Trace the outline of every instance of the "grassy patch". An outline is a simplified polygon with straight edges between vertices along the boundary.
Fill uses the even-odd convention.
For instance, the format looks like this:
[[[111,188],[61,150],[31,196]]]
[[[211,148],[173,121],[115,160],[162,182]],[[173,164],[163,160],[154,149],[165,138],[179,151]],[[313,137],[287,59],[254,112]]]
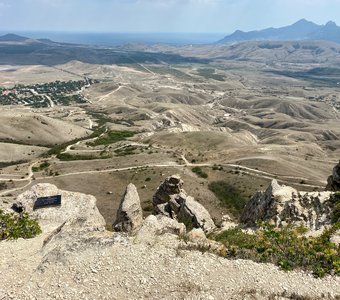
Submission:
[[[228,249],[227,257],[245,259],[249,259],[257,262],[268,263],[272,263],[279,266],[285,270],[301,269],[312,272],[317,277],[322,277],[328,274],[335,275],[340,275],[340,247],[330,242],[330,239],[336,230],[340,229],[340,223],[335,223],[331,229],[327,230],[319,237],[306,237],[302,235],[305,231],[303,227],[296,228],[289,226],[281,229],[277,229],[273,226],[262,223],[261,228],[254,234],[245,233],[239,228],[230,229],[221,233],[215,237],[216,240],[223,243]]]
[[[123,156],[132,155],[136,154],[137,147],[135,147],[130,145],[128,146],[127,146],[123,148],[117,149],[114,151],[117,157],[118,156]]]
[[[37,172],[45,170],[50,166],[50,163],[49,163],[45,161],[43,162],[37,167],[32,167],[32,171],[35,172]]]
[[[57,155],[57,158],[62,161],[70,161],[85,160],[89,160],[104,159],[108,159],[112,157],[107,155],[103,156],[83,155],[72,155],[68,153],[62,153]]]
[[[4,168],[10,166],[23,164],[29,162],[26,160],[18,160],[18,161],[2,162],[0,162],[0,168]]]
[[[15,213],[6,213],[2,210],[0,210],[0,240],[10,239],[27,238],[32,238],[41,233],[41,229],[37,221],[33,219],[26,213],[17,214]]]
[[[235,217],[239,217],[241,214],[248,200],[243,196],[242,196],[240,191],[233,186],[228,183],[224,181],[214,181],[216,182],[211,182],[208,187],[215,195],[221,202],[224,206],[226,206],[229,210]]]
[[[61,154],[61,152],[65,151],[66,148],[71,145],[75,144],[80,141],[81,141],[98,137],[100,135],[105,132],[105,128],[103,127],[98,127],[88,136],[76,139],[73,140],[65,143],[55,145],[48,151],[41,156],[45,157],[49,157],[48,156]]]
[[[92,146],[107,145],[115,143],[119,141],[126,140],[126,139],[134,136],[135,134],[134,132],[128,131],[110,131],[100,136],[102,137],[97,138],[95,141],[87,143],[87,145]]]
[[[202,178],[208,178],[208,174],[203,171],[200,167],[194,167],[193,169],[192,167],[192,172],[193,172],[198,176]]]
[[[217,74],[215,69],[213,68],[201,68],[197,70],[198,74],[203,77],[207,79],[213,79],[219,81],[223,81],[225,80],[225,76],[221,75],[222,74]]]

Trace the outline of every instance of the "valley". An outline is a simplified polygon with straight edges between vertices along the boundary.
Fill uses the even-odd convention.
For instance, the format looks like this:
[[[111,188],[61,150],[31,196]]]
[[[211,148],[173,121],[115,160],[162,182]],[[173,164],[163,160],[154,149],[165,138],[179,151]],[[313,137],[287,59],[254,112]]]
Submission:
[[[230,211],[208,187],[215,182],[224,182],[236,188],[241,198],[247,200],[258,190],[264,189],[272,179],[302,190],[324,190],[327,178],[340,156],[340,90],[338,72],[340,65],[337,55],[331,54],[340,47],[327,42],[320,46],[327,50],[315,56],[315,48],[296,48],[296,53],[284,57],[283,48],[265,47],[256,41],[237,45],[192,46],[190,53],[188,46],[174,48],[169,46],[129,46],[113,48],[75,46],[40,42],[25,41],[21,43],[0,42],[0,50],[7,54],[0,57],[0,194],[2,201],[8,202],[33,184],[44,182],[55,184],[61,189],[92,194],[97,198],[99,210],[109,225],[127,184],[134,183],[139,190],[145,215],[152,209],[151,198],[160,181],[172,174],[180,174],[186,184],[185,189],[208,209],[212,216],[217,220]],[[21,49],[16,52],[5,51],[10,48]],[[284,50],[290,42],[282,42]],[[21,53],[25,53],[25,63]]]

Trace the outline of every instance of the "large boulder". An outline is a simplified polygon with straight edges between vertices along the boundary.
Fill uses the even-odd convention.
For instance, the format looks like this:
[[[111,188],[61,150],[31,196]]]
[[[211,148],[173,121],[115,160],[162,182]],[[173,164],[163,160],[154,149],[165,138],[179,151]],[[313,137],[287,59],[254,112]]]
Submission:
[[[16,210],[21,210],[30,214],[33,218],[37,219],[44,229],[49,230],[60,226],[67,223],[78,224],[82,223],[79,229],[84,231],[93,230],[99,230],[101,231],[105,229],[105,222],[96,205],[96,200],[95,196],[60,190],[54,185],[46,183],[42,183],[35,185],[18,196],[12,207]],[[44,197],[54,196],[56,195],[61,195],[61,205],[56,207],[47,207],[38,209],[34,209],[34,205],[37,199],[37,198]]]
[[[135,242],[142,243],[153,244],[159,236],[165,235],[182,236],[186,234],[186,229],[185,225],[163,215],[149,215],[144,221],[140,229],[136,235]]]
[[[139,196],[136,188],[134,184],[130,183],[127,187],[125,192],[123,196],[118,210],[116,219],[113,225],[113,230],[120,232],[126,232],[130,233],[133,232],[141,227],[143,220],[143,216],[141,204]]]
[[[194,228],[201,228],[205,233],[209,233],[213,231],[216,227],[209,213],[204,206],[199,203],[191,196],[187,196],[186,198],[179,197],[177,198],[179,207],[178,218],[177,216],[179,222],[187,222],[187,221],[191,222]]]
[[[265,221],[277,226],[280,226],[289,224],[302,225],[312,230],[318,230],[332,223],[332,192],[299,192],[295,189],[289,186],[279,185],[277,181],[273,180],[265,192],[257,192],[247,204],[241,217],[241,222],[249,226],[255,226],[257,221],[260,220]]]
[[[216,227],[208,211],[192,197],[187,195],[183,187],[183,182],[178,175],[174,175],[167,178],[158,188],[153,198],[154,213],[163,215],[183,223],[188,227],[198,228],[202,228],[206,234],[213,231]]]
[[[331,191],[340,191],[340,160],[339,162],[333,169],[332,175],[328,177],[327,183],[326,190]]]

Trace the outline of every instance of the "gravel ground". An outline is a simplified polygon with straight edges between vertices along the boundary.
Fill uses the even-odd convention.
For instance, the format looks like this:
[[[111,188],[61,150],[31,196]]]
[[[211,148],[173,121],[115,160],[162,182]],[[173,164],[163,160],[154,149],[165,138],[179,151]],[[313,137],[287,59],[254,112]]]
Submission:
[[[310,275],[300,272],[284,272],[269,264],[258,264],[250,261],[225,259],[212,254],[178,249],[179,240],[176,236],[168,234],[163,235],[148,243],[135,243],[133,239],[118,235],[113,236],[107,232],[65,239],[65,245],[61,245],[59,241],[42,250],[43,236],[30,240],[9,241],[0,243],[1,258],[0,273],[0,299],[193,299],[321,299],[334,299],[340,295],[340,277],[330,277],[323,279],[315,279]]]

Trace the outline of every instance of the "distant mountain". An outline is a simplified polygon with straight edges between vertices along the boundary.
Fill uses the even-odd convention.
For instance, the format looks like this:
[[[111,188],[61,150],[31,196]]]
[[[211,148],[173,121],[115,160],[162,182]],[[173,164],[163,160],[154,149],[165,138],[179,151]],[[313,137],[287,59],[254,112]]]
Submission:
[[[268,28],[263,30],[257,31],[244,32],[239,30],[219,41],[219,43],[231,43],[247,41],[263,41],[267,40],[276,41],[299,40],[325,40],[340,43],[340,28],[335,23],[331,21],[324,25],[318,25],[312,22],[303,19],[291,25],[279,28]]]
[[[20,36],[15,34],[5,34],[7,35],[0,36],[0,42],[24,42],[28,40],[29,40],[29,38]]]

